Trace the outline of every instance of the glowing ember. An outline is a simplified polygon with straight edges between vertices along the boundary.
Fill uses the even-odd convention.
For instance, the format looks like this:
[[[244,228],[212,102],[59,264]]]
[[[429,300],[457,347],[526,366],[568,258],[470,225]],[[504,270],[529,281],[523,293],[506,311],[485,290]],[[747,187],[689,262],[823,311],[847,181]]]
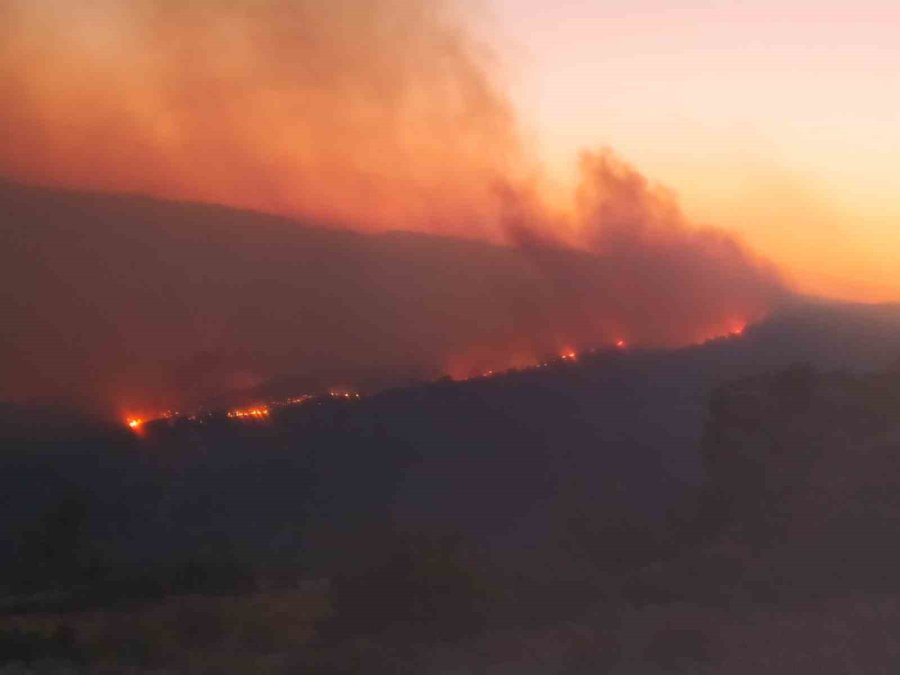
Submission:
[[[626,341],[622,339],[620,339],[616,341],[615,346],[620,349],[625,348],[627,345]]]
[[[268,417],[270,413],[269,408],[265,406],[260,406],[256,407],[243,409],[236,409],[228,411],[227,415],[229,418],[248,419],[260,419]]]
[[[127,426],[133,430],[137,430],[143,425],[143,420],[139,418],[131,418],[127,420]]]
[[[360,393],[351,390],[341,389],[330,389],[329,392],[329,396],[333,398],[356,399],[360,398]]]

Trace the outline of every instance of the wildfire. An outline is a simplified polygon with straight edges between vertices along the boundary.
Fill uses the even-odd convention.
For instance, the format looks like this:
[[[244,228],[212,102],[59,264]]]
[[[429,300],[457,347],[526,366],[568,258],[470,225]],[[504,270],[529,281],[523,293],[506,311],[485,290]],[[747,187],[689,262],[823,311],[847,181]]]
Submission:
[[[228,418],[248,421],[269,419],[271,410],[300,405],[325,398],[354,400],[362,397],[360,393],[348,387],[333,387],[324,395],[302,394],[249,407],[229,409],[226,414]],[[569,347],[565,347],[557,357],[547,357],[540,359],[530,356],[517,355],[514,361],[516,365],[512,367],[481,370],[474,371],[465,376],[450,376],[456,381],[466,381],[482,378],[491,378],[519,371],[553,367],[561,362],[569,363],[578,361],[580,357],[588,358],[608,347],[587,349],[580,353]],[[183,413],[176,410],[168,410],[158,415],[146,417],[126,417],[125,424],[136,433],[140,433],[146,424],[164,420],[186,419],[192,421],[211,416],[212,413],[206,412]],[[722,327],[715,337],[740,336],[744,334],[747,324],[744,320],[735,320]],[[623,350],[629,346],[625,338],[618,338],[612,343],[616,349]]]
[[[258,406],[256,407],[241,409],[234,409],[227,412],[227,417],[231,418],[246,419],[263,419],[268,417],[270,413],[268,406]]]

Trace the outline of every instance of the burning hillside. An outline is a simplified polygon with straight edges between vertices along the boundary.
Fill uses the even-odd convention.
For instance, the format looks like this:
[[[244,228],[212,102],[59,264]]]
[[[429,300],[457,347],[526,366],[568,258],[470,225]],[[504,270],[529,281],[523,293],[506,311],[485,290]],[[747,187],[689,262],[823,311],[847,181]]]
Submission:
[[[17,182],[0,187],[2,266],[4,328],[0,329],[4,398],[63,397],[119,410],[167,409],[251,389],[276,377],[303,376],[301,391],[360,381],[363,373],[406,373],[415,377],[454,376],[533,365],[543,356],[607,344],[682,345],[730,332],[765,315],[785,292],[776,272],[730,236],[688,221],[671,195],[607,150],[582,155],[580,180],[566,197],[543,184],[539,163],[522,139],[493,67],[453,7],[427,0],[254,2],[32,3],[16,0],[3,6],[0,59],[0,121],[9,132],[0,141],[0,173]],[[278,216],[120,195],[132,192],[257,209]],[[115,196],[15,187],[24,182],[121,193]]]
[[[1,331],[4,398],[64,397],[110,410],[157,410],[194,405],[225,393],[251,389],[273,378],[294,375],[305,379],[294,391],[324,390],[338,382],[357,384],[380,373],[408,373],[418,379],[532,365],[544,355],[625,341],[630,345],[679,345],[727,333],[735,321],[749,321],[764,315],[782,291],[766,269],[748,265],[693,264],[690,271],[674,261],[659,269],[632,268],[631,261],[556,247],[520,249],[429,236],[394,233],[376,236],[311,228],[289,220],[218,208],[176,204],[131,197],[106,197],[5,186],[0,193],[7,219],[0,251],[6,287],[17,291],[1,298],[6,321]]]

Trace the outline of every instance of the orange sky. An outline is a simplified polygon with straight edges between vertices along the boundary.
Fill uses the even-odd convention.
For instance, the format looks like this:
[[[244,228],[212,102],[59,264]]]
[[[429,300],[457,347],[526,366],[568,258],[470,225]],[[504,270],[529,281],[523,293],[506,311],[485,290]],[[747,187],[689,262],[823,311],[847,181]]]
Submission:
[[[491,0],[492,35],[502,44],[506,67],[513,76],[513,98],[523,123],[541,148],[540,154],[561,182],[569,180],[579,148],[592,145],[610,145],[647,175],[675,190],[690,218],[738,232],[752,246],[778,263],[803,291],[864,300],[900,300],[900,174],[895,166],[900,158],[900,39],[900,4],[890,0],[782,0],[675,2],[664,0]]]

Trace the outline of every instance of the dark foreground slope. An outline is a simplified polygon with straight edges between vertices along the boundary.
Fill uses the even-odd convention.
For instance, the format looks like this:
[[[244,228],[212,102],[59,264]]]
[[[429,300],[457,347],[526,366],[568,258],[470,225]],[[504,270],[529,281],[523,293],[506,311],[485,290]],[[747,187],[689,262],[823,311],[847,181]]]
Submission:
[[[895,631],[900,615],[895,538],[900,374],[891,369],[869,374],[792,365],[720,383],[716,374],[763,367],[764,344],[792,325],[799,336],[811,320],[803,311],[795,325],[785,318],[745,336],[676,353],[602,354],[579,364],[464,384],[439,383],[394,391],[357,402],[333,401],[286,411],[267,425],[220,423],[159,430],[142,438],[57,414],[55,425],[7,419],[4,522],[15,546],[7,551],[5,607],[18,618],[5,620],[20,650],[34,649],[119,664],[203,663],[228,673],[227,652],[237,649],[235,668],[387,673],[704,672],[793,672],[808,666],[824,673],[887,672],[898,655]],[[116,640],[143,644],[138,652],[117,651]],[[325,578],[330,586],[301,581]]]
[[[357,401],[330,401],[281,411],[265,426],[223,420],[205,425],[182,424],[136,436],[118,426],[61,410],[6,405],[3,409],[4,459],[13,467],[3,473],[9,498],[5,507],[24,515],[41,494],[53,498],[65,483],[88,494],[103,495],[105,488],[132,474],[163,482],[166,508],[179,510],[176,519],[197,529],[238,530],[242,525],[259,536],[272,536],[268,523],[296,523],[297,510],[315,485],[320,509],[333,502],[345,510],[386,511],[412,525],[419,521],[481,531],[492,540],[529,538],[534,531],[557,529],[548,508],[562,499],[595,513],[598,498],[656,519],[682,489],[699,483],[703,474],[698,450],[710,391],[721,382],[805,362],[821,368],[860,371],[884,366],[897,359],[900,312],[894,308],[799,304],[738,336],[676,351],[615,350],[588,355],[576,362],[460,383],[444,381],[395,389]],[[33,488],[40,466],[53,470],[40,489]],[[114,466],[134,464],[134,472],[100,471],[108,460]]]
[[[160,426],[138,436],[119,426],[60,410],[9,405],[2,408],[4,525],[17,532],[70,493],[90,502],[106,546],[135,558],[192,549],[202,539],[233,540],[256,555],[281,555],[282,548],[303,547],[306,557],[316,558],[321,547],[299,543],[341,526],[363,528],[362,520],[378,519],[410,529],[461,531],[493,549],[507,552],[520,570],[540,574],[550,558],[565,561],[567,575],[591,575],[594,565],[571,553],[572,539],[603,540],[597,514],[635,520],[645,530],[659,527],[668,508],[700,483],[704,474],[699,449],[709,392],[720,382],[807,361],[824,368],[869,369],[894,360],[900,313],[892,308],[799,305],[742,335],[676,351],[607,351],[540,369],[460,383],[445,381],[390,390],[358,401],[330,400],[277,412],[266,425],[219,419],[203,425]]]

